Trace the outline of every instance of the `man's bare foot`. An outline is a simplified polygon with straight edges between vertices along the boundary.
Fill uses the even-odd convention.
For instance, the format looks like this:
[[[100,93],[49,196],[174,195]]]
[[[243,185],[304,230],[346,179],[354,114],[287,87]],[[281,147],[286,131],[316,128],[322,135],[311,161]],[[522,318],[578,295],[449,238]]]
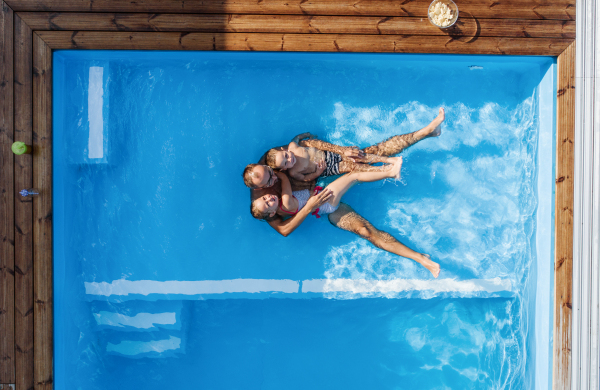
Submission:
[[[395,157],[393,158],[388,158],[390,159],[392,163],[391,168],[387,171],[389,171],[389,177],[392,178],[396,179],[400,179],[401,175],[400,174],[402,163],[402,157]]]
[[[431,128],[431,132],[428,135],[428,137],[436,137],[441,135],[441,124],[445,119],[445,111],[443,107],[439,108],[439,113],[437,117],[430,123],[429,127]]]
[[[436,279],[439,275],[440,271],[440,267],[438,263],[432,261],[430,256],[426,254],[422,254],[425,258],[425,259],[421,264],[432,273],[432,274]]]

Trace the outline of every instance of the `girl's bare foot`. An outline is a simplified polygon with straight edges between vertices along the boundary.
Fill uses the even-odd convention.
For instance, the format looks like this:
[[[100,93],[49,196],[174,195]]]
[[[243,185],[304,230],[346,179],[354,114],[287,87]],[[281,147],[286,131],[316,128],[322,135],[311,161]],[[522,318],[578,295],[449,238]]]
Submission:
[[[425,258],[423,262],[421,264],[432,273],[432,274],[436,279],[438,277],[440,272],[440,268],[439,264],[432,261],[430,256],[426,254],[422,254]]]
[[[400,174],[402,163],[402,157],[396,157],[388,159],[391,160],[392,164],[390,169],[388,169],[390,178],[399,179],[400,179],[401,175]]]
[[[427,135],[430,137],[436,137],[440,135],[441,135],[441,124],[445,119],[445,111],[443,107],[439,108],[439,113],[437,117],[430,123],[429,127],[431,128],[431,132]]]

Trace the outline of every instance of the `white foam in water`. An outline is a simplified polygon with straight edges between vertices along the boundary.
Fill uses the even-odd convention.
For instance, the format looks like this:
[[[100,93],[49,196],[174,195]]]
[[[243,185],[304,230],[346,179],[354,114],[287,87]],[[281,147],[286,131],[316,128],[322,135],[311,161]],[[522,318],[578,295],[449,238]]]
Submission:
[[[409,164],[420,164],[419,170],[429,171],[428,180],[441,181],[445,188],[434,197],[421,198],[409,190],[399,193],[388,200],[386,230],[393,235],[409,243],[417,243],[419,251],[429,254],[442,268],[440,277],[459,278],[466,273],[478,279],[511,278],[513,287],[520,285],[532,257],[530,243],[532,217],[536,207],[533,181],[535,173],[535,141],[537,134],[536,103],[533,95],[511,110],[494,103],[486,103],[475,109],[460,103],[445,107],[446,115],[441,137],[420,142],[403,152],[406,168],[410,169]],[[336,102],[333,115],[335,128],[329,128],[327,140],[334,143],[365,146],[379,142],[394,135],[415,131],[425,126],[437,115],[439,107],[429,107],[416,102],[411,102],[389,111],[378,107],[353,107]],[[420,279],[431,276],[416,263],[377,249],[362,240],[357,240],[346,245],[332,248],[326,258],[325,276],[330,279],[345,278],[385,279],[398,278]],[[445,153],[442,160],[437,153],[437,160],[411,160],[409,156],[419,150]],[[491,155],[481,152],[465,159],[464,150],[476,150],[485,145],[498,149]],[[450,245],[438,243],[441,238]],[[405,179],[410,187],[411,176]]]
[[[88,158],[93,159],[101,159],[104,157],[103,114],[103,67],[89,67],[88,109],[89,132],[88,145]]]
[[[117,344],[107,343],[107,352],[111,352],[129,356],[133,356],[152,352],[161,353],[170,350],[176,350],[180,348],[181,344],[181,339],[170,335],[169,339],[162,340],[142,341],[132,341],[126,340]]]
[[[409,176],[405,176],[406,190],[386,200],[387,219],[383,229],[427,254],[441,265],[440,280],[432,280],[428,271],[413,261],[396,256],[374,247],[362,240],[331,248],[325,260],[325,276],[333,286],[341,279],[351,279],[348,290],[363,291],[357,294],[344,293],[344,284],[328,296],[336,298],[354,298],[374,295],[369,286],[381,285],[379,296],[390,297],[415,296],[429,298],[439,295],[451,280],[456,291],[471,290],[467,295],[449,291],[453,297],[478,296],[477,289],[490,289],[470,282],[485,280],[509,287],[515,299],[506,302],[506,317],[497,320],[492,309],[472,316],[478,318],[485,313],[485,323],[470,323],[472,317],[457,311],[452,304],[448,305],[438,322],[420,318],[410,319],[403,318],[393,327],[391,341],[407,342],[415,351],[431,351],[432,357],[423,370],[452,370],[476,383],[483,383],[493,371],[493,382],[489,388],[515,388],[525,376],[529,322],[525,289],[530,267],[535,254],[531,244],[535,227],[534,216],[537,204],[535,189],[537,185],[535,161],[539,123],[537,118],[538,108],[535,95],[510,108],[487,102],[479,107],[469,107],[460,103],[445,107],[446,117],[440,137],[415,144],[402,153]],[[394,109],[375,107],[354,107],[341,103],[335,105],[332,127],[328,129],[328,142],[366,147],[398,134],[403,134],[423,128],[436,116],[439,108],[412,102]],[[409,186],[418,180],[410,176],[410,164],[419,164],[420,180],[428,180],[437,186],[435,195],[425,197]],[[418,281],[433,290],[422,289],[411,294],[398,288],[386,289],[387,285],[394,286],[400,278]],[[493,368],[481,361],[469,367],[457,365],[466,356],[482,356],[497,356]],[[418,151],[427,151],[428,158],[410,159]],[[363,287],[356,279],[370,279]]]
[[[147,329],[155,327],[156,324],[167,325],[172,325],[176,323],[176,313],[172,312],[158,313],[139,313],[134,316],[129,316],[118,313],[102,311],[98,313],[93,313],[95,319],[98,325],[102,325],[120,327],[131,326],[140,329]]]

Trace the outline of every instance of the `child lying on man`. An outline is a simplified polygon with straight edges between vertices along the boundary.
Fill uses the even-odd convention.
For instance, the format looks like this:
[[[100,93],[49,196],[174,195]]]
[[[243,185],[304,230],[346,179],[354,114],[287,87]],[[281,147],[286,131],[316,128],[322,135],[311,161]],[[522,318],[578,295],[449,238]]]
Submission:
[[[299,181],[311,181],[317,178],[337,175],[352,172],[381,172],[389,169],[388,165],[376,166],[369,165],[369,163],[383,162],[390,165],[394,159],[371,154],[367,154],[355,147],[344,147],[313,139],[301,141],[298,136],[288,145],[287,150],[270,149],[266,156],[266,164],[274,169],[287,170],[289,176]]]
[[[254,217],[258,219],[271,220],[277,214],[284,217],[296,214],[307,202],[310,197],[310,193],[308,189],[292,192],[290,181],[284,173],[275,171],[275,173],[281,182],[281,199],[277,196],[273,194],[266,194],[254,200],[251,206],[251,212]],[[390,178],[399,179],[402,162],[402,157],[388,159],[390,165],[386,165],[375,171],[359,172],[355,172],[349,173],[340,177],[327,186],[326,190],[331,190],[333,195],[329,201],[320,207],[317,211],[322,214],[329,214],[334,212],[338,207],[342,196],[355,184],[359,182],[370,182]]]

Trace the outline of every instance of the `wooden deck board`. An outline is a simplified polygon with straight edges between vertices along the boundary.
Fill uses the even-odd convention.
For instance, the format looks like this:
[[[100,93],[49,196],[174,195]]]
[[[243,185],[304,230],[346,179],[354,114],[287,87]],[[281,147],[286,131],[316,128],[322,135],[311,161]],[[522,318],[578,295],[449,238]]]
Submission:
[[[464,14],[460,16],[455,26],[448,30],[442,30],[432,25],[427,18],[415,17],[325,16],[297,15],[247,15],[225,14],[186,14],[100,13],[74,13],[25,12],[17,14],[34,30],[103,31],[136,31],[141,32],[166,31],[248,33],[267,32],[271,33],[320,34],[412,35],[484,37],[537,38],[575,38],[575,22],[562,20],[485,19],[475,19]]]
[[[222,50],[245,51],[309,51],[332,52],[389,52],[485,54],[544,55],[558,55],[573,41],[569,39],[547,38],[524,39],[510,38],[480,38],[468,43],[448,37],[391,35],[374,36],[370,35],[330,34],[276,34],[254,33],[187,33],[165,32],[107,32],[85,31],[38,31],[37,33],[52,49],[64,49],[163,50]]]
[[[52,262],[52,83],[52,51],[34,32],[33,37],[33,186],[40,190],[40,195],[33,200],[33,243],[34,279],[34,377],[35,389],[51,389],[53,382],[53,300],[52,277],[53,273]]]
[[[14,203],[13,167],[14,161],[13,154],[10,149],[13,141],[13,12],[4,2],[0,1],[1,12],[0,19],[0,168],[0,336],[0,383],[14,383],[15,373],[14,328]]]
[[[33,376],[33,328],[34,324],[33,305],[33,266],[32,199],[16,196],[15,204],[15,320],[16,390],[27,390],[34,387]],[[32,145],[32,30],[15,14],[14,23],[14,82],[14,100],[15,104],[14,135],[15,139]],[[15,156],[14,179],[16,190],[33,187],[32,172],[32,154],[26,154],[19,156]]]
[[[558,57],[557,86],[556,183],[555,200],[555,273],[554,354],[553,389],[570,389],[571,343],[572,283],[573,259],[573,237],[574,143],[575,69],[575,41]]]
[[[427,11],[430,1],[426,0],[409,1],[379,0],[358,1],[354,0],[265,0],[261,1],[251,0],[213,0],[195,1],[173,0],[7,0],[14,11],[63,12],[123,12],[170,13],[265,14],[328,15],[397,16],[412,16],[427,17]],[[575,0],[558,0],[554,1],[538,0],[509,0],[492,2],[488,0],[460,0],[460,12],[465,12],[477,18],[501,18],[575,20]]]

